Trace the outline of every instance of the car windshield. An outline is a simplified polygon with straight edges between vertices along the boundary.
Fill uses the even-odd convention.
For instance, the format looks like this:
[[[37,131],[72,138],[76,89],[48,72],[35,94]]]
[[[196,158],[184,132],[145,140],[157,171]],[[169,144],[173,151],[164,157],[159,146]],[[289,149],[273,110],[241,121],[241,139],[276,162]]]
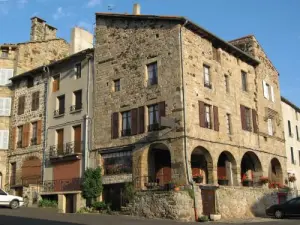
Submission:
[[[7,195],[1,188],[0,190],[0,195]]]

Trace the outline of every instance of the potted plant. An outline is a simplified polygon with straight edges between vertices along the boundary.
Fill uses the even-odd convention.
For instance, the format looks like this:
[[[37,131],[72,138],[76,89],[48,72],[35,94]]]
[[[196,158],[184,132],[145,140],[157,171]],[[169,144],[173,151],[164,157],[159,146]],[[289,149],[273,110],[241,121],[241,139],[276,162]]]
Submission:
[[[201,174],[199,174],[195,176],[194,175],[193,180],[197,183],[202,183],[203,181],[203,175]]]
[[[218,179],[218,183],[219,185],[223,185],[228,186],[229,181],[226,176],[219,176]]]
[[[261,178],[260,176],[260,183],[264,185],[265,184],[269,183],[269,181],[268,177],[266,177],[262,176]]]
[[[290,181],[288,182],[294,183],[296,181],[296,177],[294,175],[290,175],[292,176],[289,176],[288,180]]]
[[[248,187],[253,186],[253,180],[246,174],[244,174],[242,178],[242,182],[243,186],[244,186]]]

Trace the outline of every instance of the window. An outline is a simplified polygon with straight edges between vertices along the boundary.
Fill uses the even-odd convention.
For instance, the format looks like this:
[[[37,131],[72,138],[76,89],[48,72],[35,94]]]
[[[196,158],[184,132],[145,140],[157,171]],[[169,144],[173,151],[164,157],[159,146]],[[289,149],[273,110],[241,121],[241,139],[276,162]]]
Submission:
[[[0,116],[10,116],[11,112],[11,98],[0,98]]]
[[[212,106],[205,104],[205,127],[210,129],[212,128],[211,113],[211,107]]]
[[[158,83],[157,70],[157,62],[155,62],[147,65],[148,81],[148,85],[154,85]]]
[[[230,114],[226,114],[226,120],[227,130],[227,134],[231,135],[232,134],[231,119],[231,115]]]
[[[77,153],[81,153],[82,149],[81,146],[82,148],[82,143],[81,139],[82,141],[81,132],[82,134],[81,129],[81,125],[76,125],[78,126],[73,126],[74,140],[74,152]]]
[[[2,49],[1,56],[3,58],[8,58],[8,49]]]
[[[17,147],[20,148],[22,147],[23,135],[23,126],[18,126],[18,132],[17,143]]]
[[[39,109],[39,91],[35,92],[32,94],[32,101],[31,110],[34,111]]]
[[[20,96],[18,99],[18,115],[22,115],[24,113],[25,107],[25,96]]]
[[[152,131],[159,130],[159,108],[158,104],[153,104],[155,105],[148,106],[148,118],[149,116],[148,121],[149,119],[148,124],[148,131]]]
[[[274,133],[273,128],[273,121],[270,117],[267,121],[268,127],[268,134],[272,136],[273,136]]]
[[[122,136],[130,136],[131,134],[131,111],[127,111],[122,113]]]
[[[75,75],[76,80],[77,79],[81,78],[81,63],[79,63],[75,65],[75,73],[76,71]]]
[[[264,97],[267,99],[273,101],[271,102],[275,102],[274,93],[274,91],[273,86],[270,85],[263,80],[263,89]]]
[[[32,77],[28,77],[27,80],[27,88],[30,88],[34,86],[34,79]]]
[[[114,92],[116,92],[120,91],[120,79],[116,79],[118,80],[114,80]]]
[[[242,86],[242,90],[246,92],[248,91],[247,82],[247,73],[243,71],[241,72]]]
[[[55,92],[59,90],[60,86],[60,75],[55,75],[54,77],[53,75],[52,90],[54,92]]]
[[[300,138],[299,140],[298,126],[296,126],[296,131],[297,139],[299,142]]]
[[[59,116],[64,114],[65,112],[65,95],[60,95],[62,96],[58,96],[57,99],[58,104],[58,108],[56,111],[55,109],[54,116]]]
[[[0,130],[0,149],[8,149],[9,137],[9,130]]]
[[[11,69],[1,69],[0,67],[0,85],[7,85],[11,83],[11,81],[9,80],[12,76],[13,78],[13,71],[15,70]]]
[[[224,76],[225,80],[225,89],[228,94],[230,92],[229,85],[229,79],[228,75],[226,75]]]
[[[291,152],[291,163],[294,164],[295,164],[294,155],[293,151],[293,147],[290,148]]]
[[[102,155],[103,160],[104,174],[107,175],[125,174],[132,173],[132,152],[128,151],[124,152],[120,152],[105,154]]]
[[[210,73],[210,67],[205,65],[203,65],[204,81],[204,86],[210,88],[211,88],[211,84]]]
[[[78,90],[73,93],[75,101],[75,105],[72,105],[70,111],[72,112],[77,110],[81,110],[82,108],[82,90]]]
[[[31,145],[37,145],[37,122],[33,122],[32,125],[32,132]]]
[[[11,177],[10,181],[11,185],[15,185],[16,183],[16,162],[12,162],[11,165]]]
[[[63,154],[64,150],[64,129],[60,129],[56,130],[57,137],[56,141],[57,139],[57,154],[59,155]]]
[[[288,121],[288,128],[289,136],[292,137],[293,137],[291,127],[291,123],[289,119]]]
[[[251,109],[246,107],[245,108],[245,114],[246,128],[249,132],[250,131],[252,130],[251,121]]]

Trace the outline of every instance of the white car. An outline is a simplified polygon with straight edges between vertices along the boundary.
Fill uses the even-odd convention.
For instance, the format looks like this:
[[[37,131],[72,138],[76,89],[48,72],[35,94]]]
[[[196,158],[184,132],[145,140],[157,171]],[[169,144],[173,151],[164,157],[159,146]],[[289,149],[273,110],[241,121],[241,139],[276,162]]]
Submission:
[[[24,201],[22,197],[11,195],[10,195],[4,191],[0,189],[0,206],[7,206],[13,209],[16,209],[24,205]]]

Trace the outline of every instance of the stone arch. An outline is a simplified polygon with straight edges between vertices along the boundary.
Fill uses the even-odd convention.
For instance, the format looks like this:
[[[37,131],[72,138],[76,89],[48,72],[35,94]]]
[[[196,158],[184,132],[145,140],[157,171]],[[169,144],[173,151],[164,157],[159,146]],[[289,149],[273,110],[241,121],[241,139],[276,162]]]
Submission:
[[[207,149],[201,146],[198,146],[192,151],[191,156],[191,165],[192,175],[195,182],[198,183],[212,184],[213,182],[213,161],[211,155]],[[196,180],[199,175],[203,175],[203,179],[200,183],[200,180]]]
[[[275,183],[279,185],[282,185],[283,183],[283,173],[281,165],[278,159],[274,157],[275,158],[272,158],[270,162],[269,173],[269,178],[270,184]]]
[[[248,151],[243,155],[241,163],[241,176],[242,184],[245,186],[256,186],[260,185],[260,184],[259,180],[262,175],[262,171],[263,172],[261,163],[258,157],[254,152]]]
[[[234,185],[238,185],[238,175],[237,164],[235,159],[233,155],[228,151],[223,151],[219,156],[217,165],[217,169],[218,183],[221,185],[228,185],[232,186]]]
[[[0,173],[0,189],[4,188],[3,187],[3,176],[1,171]]]
[[[21,173],[22,181],[23,185],[36,184],[41,181],[41,171],[42,165],[41,161],[38,157],[34,156],[30,156],[26,158],[25,158],[22,164]]]
[[[172,180],[171,156],[170,150],[168,146],[166,144],[162,143],[154,143],[149,146],[147,161],[148,165],[148,183],[155,183],[159,185],[159,186],[163,186],[168,183]]]

